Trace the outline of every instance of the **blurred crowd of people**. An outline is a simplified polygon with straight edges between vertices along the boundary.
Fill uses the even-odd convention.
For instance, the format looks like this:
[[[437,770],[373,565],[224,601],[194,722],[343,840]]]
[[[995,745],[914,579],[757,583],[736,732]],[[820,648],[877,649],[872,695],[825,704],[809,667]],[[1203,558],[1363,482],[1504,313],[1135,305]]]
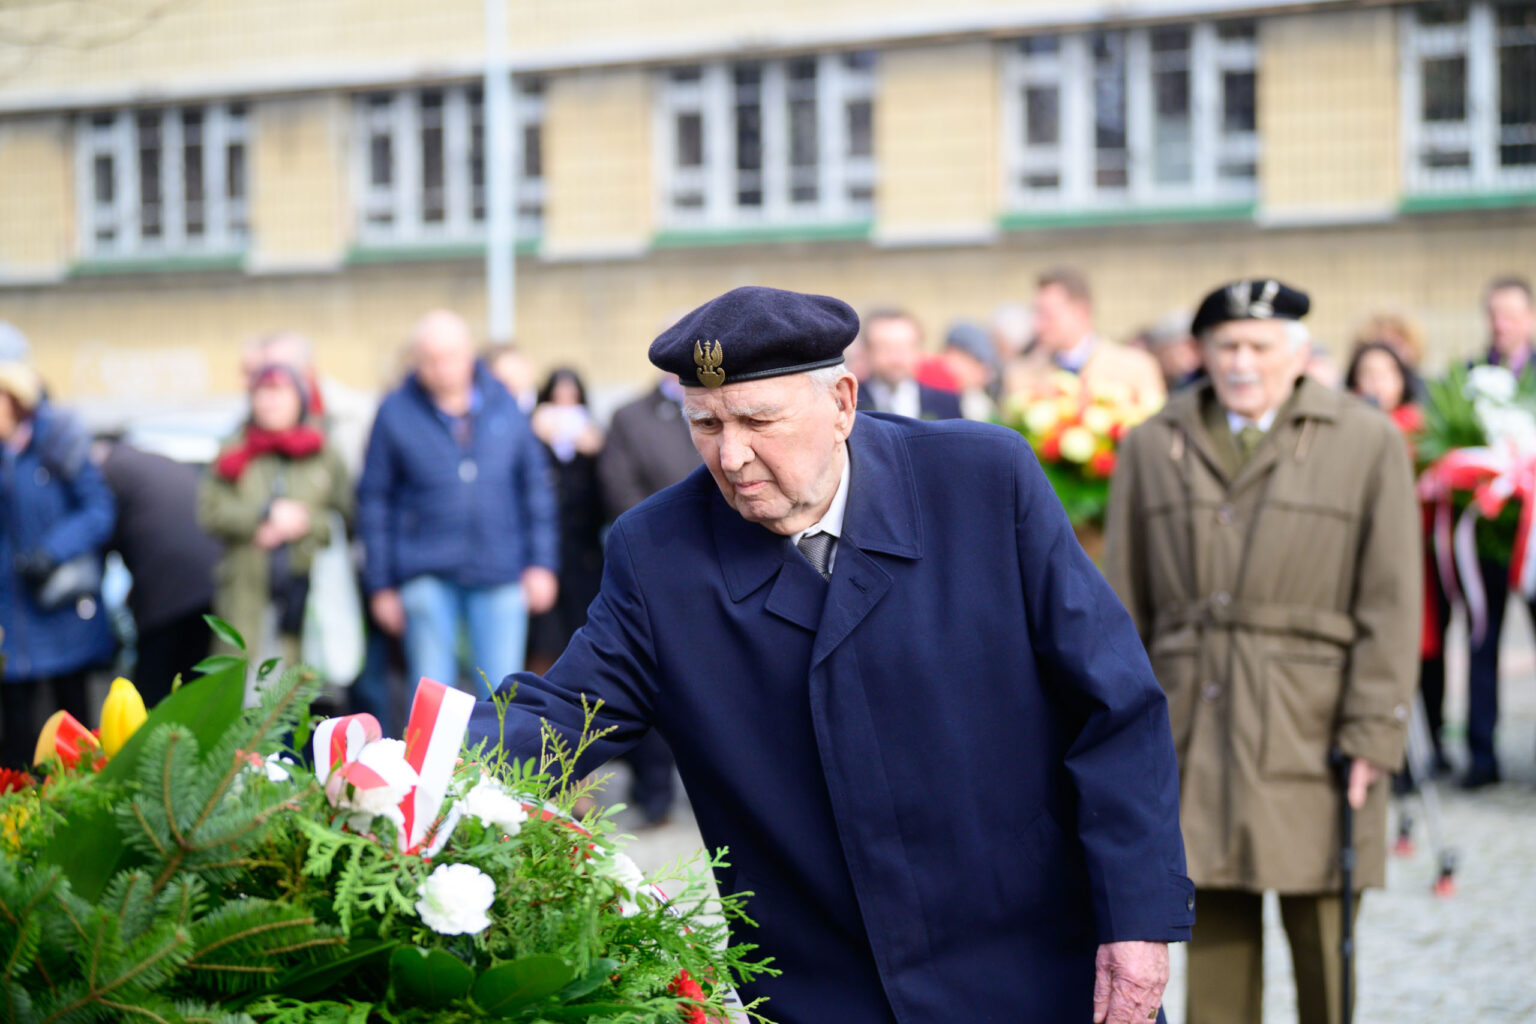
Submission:
[[[558,658],[601,584],[604,527],[622,512],[691,472],[700,463],[679,410],[682,388],[665,378],[599,423],[577,370],[558,366],[540,376],[525,354],[512,346],[481,350],[463,317],[441,309],[423,316],[409,336],[409,372],[380,402],[318,374],[309,340],[292,330],[255,338],[240,353],[249,414],[209,467],[193,466],[88,433],[79,419],[50,400],[21,331],[0,323],[0,657],[0,763],[25,763],[44,701],[85,719],[89,673],[112,664],[121,640],[102,602],[102,556],[116,550],[134,580],[128,599],[133,677],[151,703],[209,652],[208,612],[234,624],[254,654],[299,660],[306,629],[315,629],[309,594],[312,566],[321,550],[350,543],[368,628],[366,656],[339,698],[399,731],[405,680],[427,675],[479,690],[524,667],[539,671]],[[1154,405],[1206,374],[1189,311],[1173,310],[1121,342],[1097,334],[1090,280],[1079,270],[1060,267],[1041,276],[1029,301],[1001,304],[987,322],[955,321],[931,347],[919,318],[895,306],[870,309],[846,358],[861,382],[859,408],[925,418],[997,419],[1001,406],[1063,370],[1128,390]],[[1423,337],[1411,319],[1394,312],[1366,315],[1341,372],[1314,342],[1306,373],[1321,383],[1345,388],[1386,412],[1407,432],[1421,423]],[[1503,570],[1485,565],[1492,629],[1472,653],[1468,785],[1483,785],[1500,777],[1492,747]],[[1494,282],[1485,297],[1490,345],[1474,359],[1525,372],[1531,365],[1533,314],[1529,284],[1513,277]],[[642,747],[636,754],[637,801],[650,821],[668,814],[671,765],[664,749]],[[1439,768],[1451,765],[1439,744],[1444,666],[1435,643],[1422,672]],[[1450,617],[1440,594],[1440,626]]]

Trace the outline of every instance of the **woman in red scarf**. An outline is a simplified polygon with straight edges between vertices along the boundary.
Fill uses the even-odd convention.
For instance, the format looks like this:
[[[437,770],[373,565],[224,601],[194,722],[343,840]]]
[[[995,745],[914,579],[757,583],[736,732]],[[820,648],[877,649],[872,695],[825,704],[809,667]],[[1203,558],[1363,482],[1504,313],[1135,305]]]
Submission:
[[[309,399],[304,382],[291,367],[269,364],[250,377],[250,415],[246,424],[222,449],[201,488],[199,518],[206,530],[225,544],[225,552],[217,571],[214,611],[241,632],[253,657],[280,655],[290,664],[297,662],[311,563],[316,552],[331,541],[332,511],[351,518],[353,487],[342,463],[318,429],[307,422]]]

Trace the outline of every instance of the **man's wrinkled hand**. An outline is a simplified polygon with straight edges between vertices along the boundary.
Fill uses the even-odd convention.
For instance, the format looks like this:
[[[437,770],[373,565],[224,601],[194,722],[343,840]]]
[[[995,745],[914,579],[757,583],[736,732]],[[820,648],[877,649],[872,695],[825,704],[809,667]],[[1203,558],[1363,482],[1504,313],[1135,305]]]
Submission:
[[[1127,941],[1103,944],[1097,950],[1093,1004],[1093,1024],[1143,1024],[1156,1018],[1169,976],[1169,957],[1167,944],[1160,942]]]
[[[1377,783],[1387,773],[1385,769],[1363,758],[1356,758],[1351,761],[1347,786],[1347,798],[1351,808],[1358,811],[1363,808],[1367,798],[1369,788]]]

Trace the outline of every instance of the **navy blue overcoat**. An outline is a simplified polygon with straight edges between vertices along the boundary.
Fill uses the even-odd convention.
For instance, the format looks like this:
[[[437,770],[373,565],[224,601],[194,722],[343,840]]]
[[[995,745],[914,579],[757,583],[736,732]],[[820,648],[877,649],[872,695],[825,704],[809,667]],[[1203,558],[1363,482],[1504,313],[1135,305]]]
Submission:
[[[537,754],[539,717],[570,734],[579,730],[581,693],[604,701],[600,722],[617,728],[591,751],[588,768],[623,750],[654,725],[674,750],[707,845],[730,847],[722,890],[754,892],[748,908],[761,927],[745,933],[784,973],[742,993],[771,997],[764,1013],[781,1024],[1090,1021],[1095,946],[1111,940],[1186,940],[1194,914],[1178,823],[1176,764],[1165,703],[1127,613],[1084,553],[1028,446],[1013,431],[961,421],[927,423],[863,412],[850,435],[851,489],[832,579],[825,582],[785,538],[740,518],[703,468],[622,516],[611,530],[602,591],[567,652],[545,677],[516,675],[517,709],[507,720],[505,743],[518,758]],[[470,741],[495,734],[495,709],[479,705]]]

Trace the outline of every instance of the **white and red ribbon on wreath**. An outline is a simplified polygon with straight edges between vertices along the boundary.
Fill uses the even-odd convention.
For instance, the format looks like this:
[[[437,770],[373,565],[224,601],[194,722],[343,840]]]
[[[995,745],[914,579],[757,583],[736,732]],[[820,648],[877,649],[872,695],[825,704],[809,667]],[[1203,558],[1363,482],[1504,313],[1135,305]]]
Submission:
[[[1523,452],[1512,445],[1456,449],[1426,468],[1418,483],[1419,498],[1434,509],[1432,533],[1434,560],[1444,590],[1454,605],[1464,593],[1473,645],[1480,643],[1488,630],[1487,603],[1476,548],[1476,527],[1478,520],[1496,518],[1510,499],[1519,499],[1521,507],[1509,570],[1509,586],[1528,599],[1536,595],[1536,544],[1532,544],[1532,529],[1536,514],[1536,453]],[[1452,493],[1469,492],[1472,500],[1452,526]]]
[[[333,771],[339,779],[362,791],[388,786],[410,789],[399,803],[398,836],[402,851],[419,852],[433,837],[431,833],[446,798],[475,701],[472,695],[424,677],[416,690],[406,728],[406,762],[417,778],[391,776],[389,767],[370,764],[361,756],[366,745],[383,737],[377,718],[365,713],[327,719],[317,727],[313,742],[316,775],[323,786],[331,782]]]

